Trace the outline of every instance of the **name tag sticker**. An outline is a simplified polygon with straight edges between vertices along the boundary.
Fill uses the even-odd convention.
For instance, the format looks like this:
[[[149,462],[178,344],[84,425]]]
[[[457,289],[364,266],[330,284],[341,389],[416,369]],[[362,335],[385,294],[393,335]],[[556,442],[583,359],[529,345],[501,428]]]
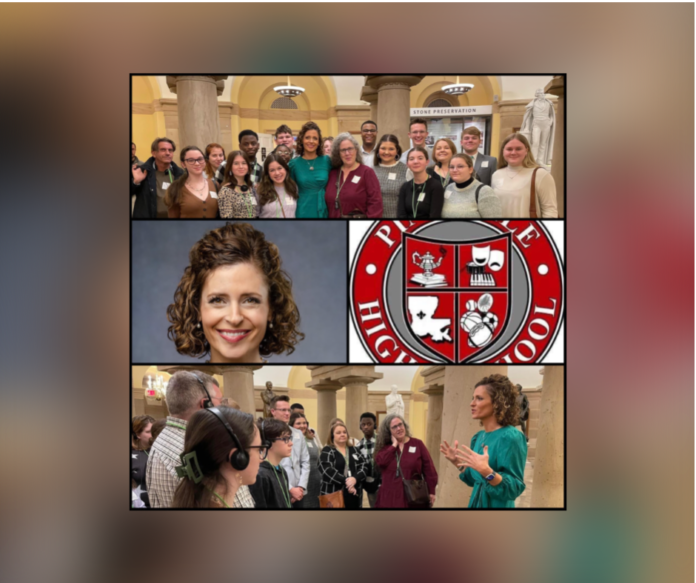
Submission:
[[[355,184],[359,183],[361,177],[359,176],[354,176],[352,180],[352,183],[356,183]]]
[[[288,196],[286,196],[285,199],[285,204],[288,205],[292,205],[294,204],[294,200],[292,197]]]
[[[419,195],[418,200],[418,202],[420,202],[424,201],[425,197],[425,192],[423,192]]]
[[[162,189],[165,190],[170,186],[170,183],[166,182],[162,182]]]
[[[487,168],[489,166],[489,162],[487,161],[482,161],[481,166],[483,168]]]
[[[444,198],[448,200],[451,195],[452,191],[450,190],[446,190],[444,193]]]
[[[313,448],[314,446],[312,442],[307,442],[307,447],[309,448]]]
[[[218,198],[218,194],[214,191],[209,191],[211,198],[216,199]]]
[[[388,176],[388,180],[396,180],[396,173],[389,173]]]
[[[413,447],[409,447],[409,453],[414,453],[416,452],[416,448],[414,445]]]

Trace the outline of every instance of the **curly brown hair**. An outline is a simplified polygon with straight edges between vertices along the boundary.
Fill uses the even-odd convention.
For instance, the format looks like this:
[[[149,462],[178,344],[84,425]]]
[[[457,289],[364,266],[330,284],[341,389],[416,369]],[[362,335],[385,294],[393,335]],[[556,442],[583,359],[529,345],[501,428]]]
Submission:
[[[323,145],[324,141],[322,137],[321,130],[317,124],[312,121],[307,121],[302,127],[299,133],[295,149],[298,155],[301,156],[304,154],[304,149],[303,140],[307,131],[314,130],[318,132],[318,144],[316,152],[317,156],[323,156]]]
[[[483,386],[491,397],[493,404],[494,412],[497,422],[502,426],[510,425],[515,427],[519,422],[519,406],[517,399],[519,392],[517,388],[506,375],[494,374],[484,378],[477,383],[475,387]]]
[[[174,295],[174,302],[167,307],[167,316],[172,325],[168,329],[168,337],[175,342],[177,351],[181,354],[196,357],[208,354],[210,349],[202,328],[196,328],[201,319],[200,306],[202,289],[208,276],[218,267],[246,263],[254,264],[264,274],[269,290],[269,301],[272,327],[269,325],[259,348],[261,356],[293,352],[295,344],[305,337],[298,329],[300,318],[298,309],[293,299],[291,278],[283,269],[278,247],[265,239],[265,235],[247,223],[229,223],[224,226],[210,231],[194,245],[189,254],[190,264],[186,269]]]

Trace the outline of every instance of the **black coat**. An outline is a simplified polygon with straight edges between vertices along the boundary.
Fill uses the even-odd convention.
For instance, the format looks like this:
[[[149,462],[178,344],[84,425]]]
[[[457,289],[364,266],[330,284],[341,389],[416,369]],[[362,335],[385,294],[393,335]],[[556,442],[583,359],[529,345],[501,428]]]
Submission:
[[[157,188],[155,159],[151,156],[141,167],[148,172],[146,179],[138,185],[135,184],[131,173],[130,195],[137,195],[133,211],[133,218],[141,218],[152,219],[157,218]],[[185,171],[172,162],[170,168],[174,181],[185,173]]]

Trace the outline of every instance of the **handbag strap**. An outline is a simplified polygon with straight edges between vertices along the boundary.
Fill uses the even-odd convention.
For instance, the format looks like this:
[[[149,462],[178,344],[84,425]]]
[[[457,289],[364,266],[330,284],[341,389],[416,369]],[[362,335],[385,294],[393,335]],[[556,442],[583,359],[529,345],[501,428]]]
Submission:
[[[535,180],[536,174],[539,168],[540,167],[536,167],[533,172],[531,182],[530,207],[530,218],[537,218],[536,199],[535,184]]]

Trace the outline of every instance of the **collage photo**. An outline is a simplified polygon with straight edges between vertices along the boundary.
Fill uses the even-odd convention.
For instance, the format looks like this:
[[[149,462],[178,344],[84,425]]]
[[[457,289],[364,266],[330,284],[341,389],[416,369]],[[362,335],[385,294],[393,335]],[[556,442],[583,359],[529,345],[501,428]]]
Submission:
[[[135,512],[157,509],[419,510],[566,509],[566,458],[565,75],[477,75],[457,73],[449,75],[131,75],[130,246],[130,508]]]

